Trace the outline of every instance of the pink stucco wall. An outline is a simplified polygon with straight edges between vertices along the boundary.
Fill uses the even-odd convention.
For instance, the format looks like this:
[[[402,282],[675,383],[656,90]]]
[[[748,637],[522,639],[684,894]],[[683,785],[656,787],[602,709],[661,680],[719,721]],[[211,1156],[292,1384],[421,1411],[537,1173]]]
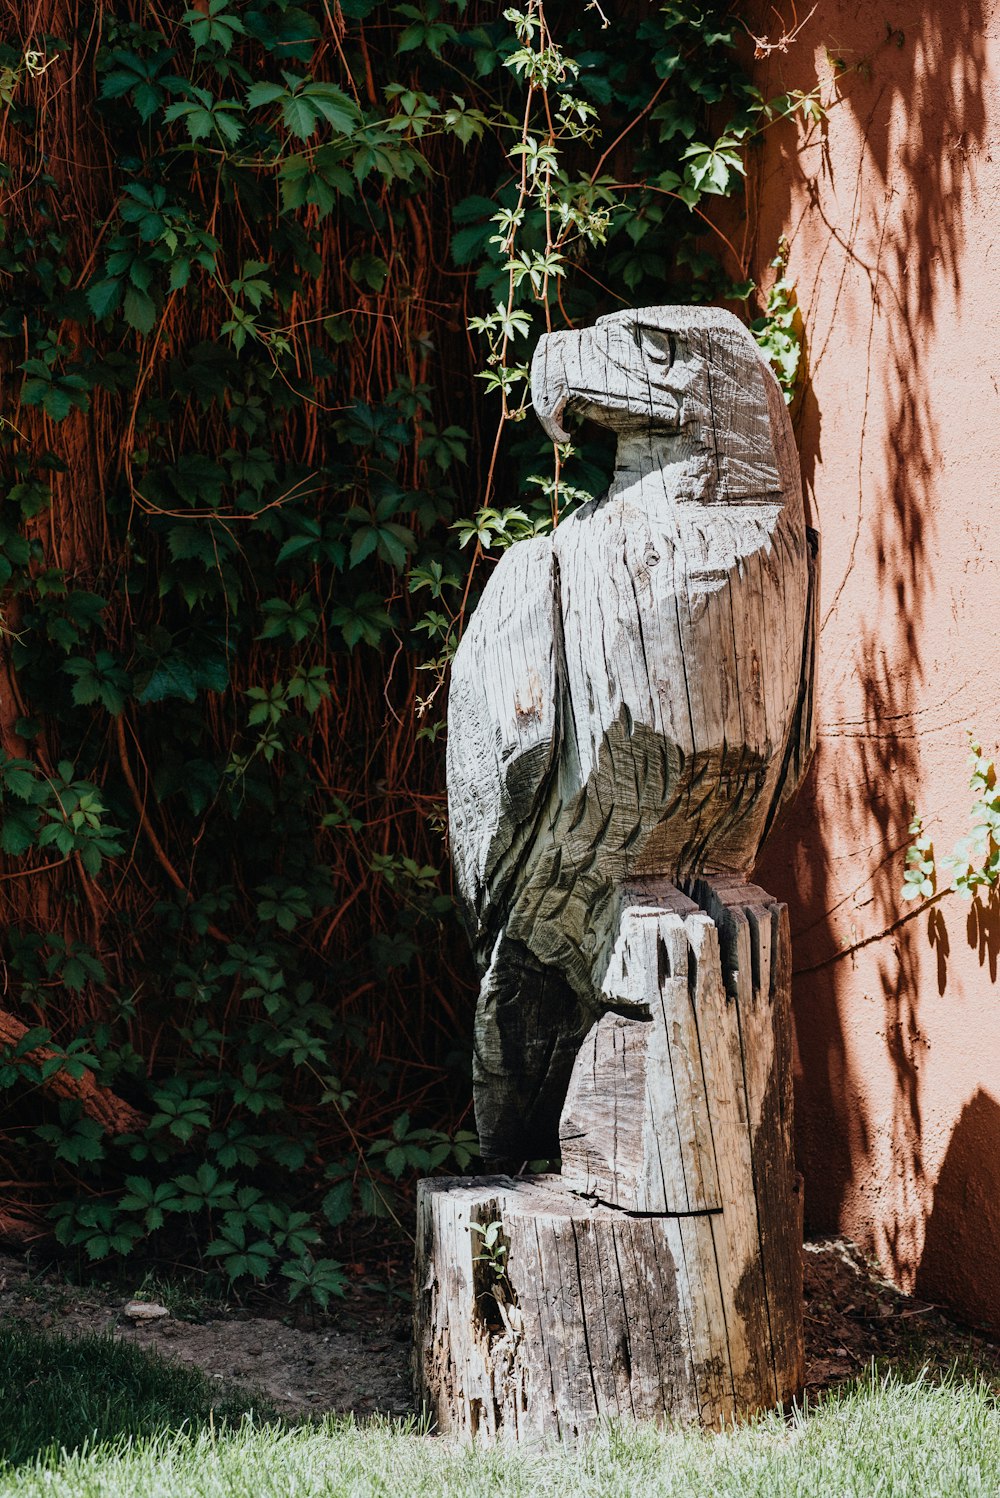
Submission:
[[[755,66],[767,94],[819,85],[829,111],[821,126],[773,129],[753,169],[751,229],[762,266],[784,232],[805,324],[809,381],[796,416],[810,518],[822,534],[819,747],[808,784],[758,870],[758,880],[790,904],[796,969],[797,1127],[809,1227],[842,1229],[875,1254],[900,1284],[953,1306],[968,1319],[1000,1323],[1000,907],[976,911],[952,894],[915,914],[898,897],[911,802],[922,811],[942,853],[968,825],[966,729],[995,748],[1000,726],[1000,20],[987,0],[874,7],[866,0],[822,0],[786,55],[777,50]],[[779,30],[771,12],[755,30]]]

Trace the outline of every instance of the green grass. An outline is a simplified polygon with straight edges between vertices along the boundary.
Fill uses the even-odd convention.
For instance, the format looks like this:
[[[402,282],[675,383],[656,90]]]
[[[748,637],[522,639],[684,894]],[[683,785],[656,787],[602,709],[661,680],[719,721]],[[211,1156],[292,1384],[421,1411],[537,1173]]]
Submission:
[[[467,1451],[422,1433],[412,1424],[328,1422],[293,1426],[241,1415],[237,1406],[219,1407],[206,1380],[134,1348],[91,1338],[73,1342],[0,1331],[0,1420],[8,1465],[0,1470],[0,1498],[8,1494],[92,1498],[348,1498],[643,1498],[647,1495],[777,1498],[932,1498],[1000,1492],[1000,1408],[984,1383],[871,1375],[789,1421],[772,1415],[724,1436],[612,1427],[577,1448],[550,1445],[512,1451]]]
[[[192,1434],[203,1427],[241,1421],[247,1402],[237,1402],[201,1374],[169,1362],[137,1346],[101,1336],[66,1337],[32,1332],[18,1325],[0,1328],[0,1461],[10,1468],[33,1460],[49,1449],[72,1451],[90,1445],[120,1443],[125,1440],[158,1436],[185,1426]]]

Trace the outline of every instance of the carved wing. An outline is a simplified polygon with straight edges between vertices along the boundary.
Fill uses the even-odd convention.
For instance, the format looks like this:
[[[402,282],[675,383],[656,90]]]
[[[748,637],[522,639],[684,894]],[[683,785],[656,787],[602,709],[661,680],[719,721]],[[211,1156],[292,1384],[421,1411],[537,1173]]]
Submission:
[[[559,594],[554,554],[549,538],[536,538],[513,545],[494,570],[459,647],[452,668],[448,709],[447,775],[451,847],[458,888],[470,929],[476,934],[491,927],[492,905],[502,902],[515,872],[519,853],[534,833],[535,817],[553,769],[559,741]]]

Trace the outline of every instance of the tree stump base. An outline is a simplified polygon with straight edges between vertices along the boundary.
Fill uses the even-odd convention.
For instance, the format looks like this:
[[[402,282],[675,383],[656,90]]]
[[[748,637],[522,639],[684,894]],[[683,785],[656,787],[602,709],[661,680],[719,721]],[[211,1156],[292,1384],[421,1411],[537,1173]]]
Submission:
[[[658,880],[629,889],[603,992],[609,1005],[582,1045],[562,1115],[562,1175],[423,1181],[419,1188],[414,1319],[416,1389],[441,1431],[488,1441],[582,1434],[605,1416],[699,1423],[709,1429],[795,1398],[803,1384],[801,1182],[793,1167],[791,1128],[790,947],[786,907],[734,877],[697,880],[687,895]]]

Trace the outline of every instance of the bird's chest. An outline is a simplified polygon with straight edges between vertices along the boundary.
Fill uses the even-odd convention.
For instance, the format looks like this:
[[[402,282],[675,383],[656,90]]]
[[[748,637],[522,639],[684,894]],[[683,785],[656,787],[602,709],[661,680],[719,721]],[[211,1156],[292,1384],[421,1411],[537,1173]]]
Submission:
[[[647,727],[688,755],[749,747],[754,754],[782,740],[789,694],[795,685],[786,667],[785,612],[781,599],[787,538],[780,534],[782,507],[777,503],[725,507],[691,503],[670,508],[611,501],[559,529],[556,538],[568,692],[583,768],[595,763],[614,725],[622,721],[629,735]]]

